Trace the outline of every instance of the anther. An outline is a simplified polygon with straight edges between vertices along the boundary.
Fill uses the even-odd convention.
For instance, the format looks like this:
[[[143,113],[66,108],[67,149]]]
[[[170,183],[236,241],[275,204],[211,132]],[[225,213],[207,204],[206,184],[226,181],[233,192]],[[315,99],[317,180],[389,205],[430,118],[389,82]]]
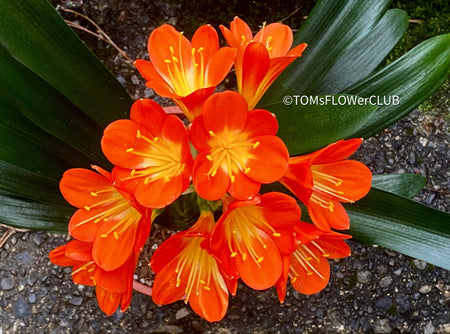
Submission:
[[[268,246],[265,244],[263,244],[263,249],[268,249]]]
[[[244,171],[244,174],[248,174],[251,169],[249,168],[251,167],[247,167]]]
[[[136,172],[135,168],[134,170],[133,168],[130,173],[131,176],[134,176]]]
[[[119,236],[117,232],[115,230],[113,233],[115,239],[118,240],[119,238]]]
[[[242,255],[242,260],[245,261],[247,257],[247,255],[248,254],[244,253]]]
[[[193,56],[195,53],[196,49],[194,48],[192,48],[191,53]]]
[[[201,47],[196,51],[199,53],[203,51],[204,49],[205,48]]]
[[[212,178],[213,177],[217,174],[217,170],[214,170],[211,174]]]
[[[169,46],[169,49],[172,54],[174,53],[174,48],[171,46]]]
[[[176,283],[176,287],[179,287],[181,283],[181,279],[177,279]]]
[[[98,218],[94,220],[94,222],[95,224],[101,221],[101,218]]]
[[[106,234],[101,234],[100,237],[102,238],[106,238],[109,236]]]
[[[88,206],[84,206],[84,208],[86,211],[90,211],[91,208]]]
[[[230,178],[231,183],[234,183],[235,181],[235,175],[231,175]]]
[[[233,252],[230,256],[232,258],[236,257],[237,256],[237,252]]]
[[[213,159],[211,155],[207,155],[206,157],[209,161],[213,161]]]
[[[324,257],[328,257],[331,255],[327,253],[323,253],[322,256]]]
[[[276,232],[274,232],[273,235],[275,237],[279,237],[282,235],[280,233]]]
[[[126,149],[127,154],[128,153],[133,151],[135,149],[131,148],[127,148],[129,149]]]
[[[312,276],[313,274],[313,272],[312,271],[308,271],[306,275],[308,276]]]
[[[164,176],[164,180],[167,182],[171,181],[170,180],[169,176],[165,175]]]
[[[98,194],[94,192],[90,192],[91,195],[95,197],[99,196],[98,195]]]
[[[144,185],[147,185],[150,181],[151,180],[147,177],[144,181]]]
[[[208,132],[211,137],[212,137],[216,134],[211,130],[209,130]]]
[[[203,280],[200,280],[198,281],[202,284],[203,284],[207,283]]]
[[[136,136],[139,140],[141,137],[141,135],[140,130],[137,130]]]
[[[173,63],[170,61],[172,60],[167,59],[166,59],[163,61],[167,64]]]
[[[256,149],[260,144],[260,142],[258,141],[253,144],[253,149]]]
[[[212,289],[208,286],[204,286],[204,289],[208,291],[209,291]]]
[[[261,263],[264,259],[264,257],[259,257],[257,261],[257,263]]]
[[[158,137],[154,137],[153,142],[156,143],[160,140],[159,139]]]

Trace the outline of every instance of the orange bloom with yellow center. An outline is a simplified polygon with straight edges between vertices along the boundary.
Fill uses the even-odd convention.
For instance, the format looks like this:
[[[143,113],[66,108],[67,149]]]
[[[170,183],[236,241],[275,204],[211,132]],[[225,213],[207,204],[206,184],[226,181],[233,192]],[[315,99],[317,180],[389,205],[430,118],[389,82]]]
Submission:
[[[79,208],[72,216],[69,223],[69,233],[77,239],[86,242],[93,243],[92,250],[92,258],[98,266],[107,271],[115,270],[124,264],[133,252],[143,245],[143,241],[149,236],[151,222],[151,210],[139,205],[131,194],[120,190],[115,187],[110,174],[98,167],[94,167],[99,173],[81,168],[71,169],[65,172],[60,183],[60,190],[66,200],[72,205]]]
[[[140,73],[147,81],[146,85],[155,90],[157,94],[173,99],[191,122],[200,113],[202,103],[214,92],[214,88],[223,80],[230,70],[233,64],[236,51],[228,47],[219,48],[219,43],[216,30],[211,25],[205,25],[198,28],[190,42],[184,35],[168,24],[164,24],[151,33],[148,43],[148,50],[151,62],[143,60],[137,60],[135,64]]]
[[[189,132],[192,143],[199,152],[194,161],[193,182],[197,192],[200,196],[208,200],[219,200],[227,191],[234,197],[238,199],[247,199],[257,194],[261,183],[272,183],[281,178],[287,170],[288,152],[282,140],[275,136],[278,126],[274,115],[265,110],[257,109],[248,112],[248,105],[241,95],[235,92],[227,91],[222,93],[217,93],[210,97],[204,104],[201,115],[194,120]]]
[[[131,301],[134,271],[139,252],[131,254],[129,258],[117,269],[110,271],[105,271],[96,264],[92,256],[92,243],[77,240],[73,240],[64,245],[56,248],[51,251],[49,255],[51,262],[57,265],[72,267],[72,278],[74,283],[89,286],[96,286],[97,301],[102,311],[109,315],[113,314],[119,306],[122,312],[127,309]]]
[[[223,198],[224,212],[213,231],[211,239],[211,246],[213,251],[221,261],[229,277],[240,277],[249,286],[260,291],[273,286],[278,280],[283,270],[282,255],[290,253],[295,246],[294,235],[292,231],[294,224],[300,220],[301,212],[295,199],[282,193],[272,192],[256,196],[252,200],[244,201],[236,200],[227,195]]]
[[[250,110],[254,108],[262,96],[280,73],[297,58],[300,57],[307,45],[303,43],[291,49],[293,38],[292,30],[286,25],[279,23],[274,23],[264,26],[254,37],[249,27],[245,22],[236,16],[230,25],[230,29],[220,26],[222,32],[229,45],[237,50],[235,65],[237,81],[239,92],[243,95],[247,102]]]
[[[365,196],[370,191],[372,174],[369,169],[362,163],[354,160],[345,160],[363,143],[361,138],[346,140],[341,140],[309,155],[294,157],[290,158],[288,171],[280,181],[284,185],[291,191],[307,206],[309,214],[314,224],[321,230],[328,231],[332,228],[339,229],[349,229],[349,218],[341,203],[351,203]]]
[[[350,249],[343,239],[350,239],[351,236],[334,232],[325,232],[318,229],[314,225],[303,222],[298,222],[294,228],[296,239],[298,246],[291,254],[283,257],[284,270],[282,275],[276,285],[279,299],[283,304],[286,292],[287,279],[289,278],[292,286],[299,292],[308,295],[316,293],[325,288],[328,283],[330,274],[330,267],[327,258],[338,259],[346,257],[350,255]]]
[[[211,322],[221,320],[225,315],[228,305],[228,285],[234,294],[236,290],[236,280],[232,282],[222,275],[221,269],[215,257],[212,256],[209,247],[210,234],[215,224],[212,212],[203,211],[197,222],[188,230],[175,234],[158,247],[151,260],[150,264],[156,275],[153,285],[152,297],[155,303],[160,305],[172,303],[181,299],[188,303],[197,314]]]
[[[116,166],[113,171],[114,178],[117,186],[134,194],[138,202],[145,207],[156,208],[161,208],[173,202],[189,186],[193,161],[190,151],[189,140],[187,131],[181,120],[174,115],[167,115],[157,103],[151,100],[142,99],[135,102],[131,109],[130,120],[119,120],[112,123],[105,129],[102,141],[102,149],[108,159]]]

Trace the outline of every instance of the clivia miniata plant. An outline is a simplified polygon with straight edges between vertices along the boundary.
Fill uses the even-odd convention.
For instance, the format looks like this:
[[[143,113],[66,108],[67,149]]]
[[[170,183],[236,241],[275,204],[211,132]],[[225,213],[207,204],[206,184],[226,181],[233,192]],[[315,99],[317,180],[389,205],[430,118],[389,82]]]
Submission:
[[[389,1],[380,0],[368,5],[366,1],[352,0],[348,15],[339,15],[349,3],[319,1],[303,27],[294,36],[290,27],[280,23],[264,23],[256,35],[240,17],[220,29],[228,45],[220,47],[218,31],[210,25],[201,25],[190,39],[167,23],[153,30],[148,41],[149,60],[137,59],[135,65],[149,87],[162,97],[170,98],[177,107],[168,109],[149,99],[131,100],[115,79],[85,47],[46,1],[1,1],[0,12],[9,14],[0,21],[0,120],[0,222],[17,227],[68,232],[74,239],[50,252],[50,260],[57,265],[72,267],[73,283],[95,286],[99,306],[107,315],[129,308],[134,284],[133,277],[138,258],[151,234],[151,224],[163,223],[169,216],[178,231],[159,245],[149,264],[156,275],[152,287],[152,300],[159,305],[184,300],[200,316],[211,322],[221,320],[227,312],[229,295],[236,295],[239,280],[257,291],[275,287],[280,301],[284,302],[288,281],[298,292],[311,295],[325,288],[331,275],[328,260],[351,255],[346,239],[381,245],[450,269],[450,233],[448,215],[409,200],[424,185],[421,176],[406,174],[374,177],[366,166],[350,158],[363,141],[407,114],[438,87],[450,71],[450,34],[430,38],[390,65],[376,69],[406,30],[407,16],[402,10],[386,10]],[[218,92],[216,88],[230,73],[236,77],[236,89]],[[183,225],[173,219],[181,201],[191,207]],[[310,96],[312,101],[362,101],[366,103],[297,103],[299,97]],[[373,97],[395,96],[398,103],[370,104]]]

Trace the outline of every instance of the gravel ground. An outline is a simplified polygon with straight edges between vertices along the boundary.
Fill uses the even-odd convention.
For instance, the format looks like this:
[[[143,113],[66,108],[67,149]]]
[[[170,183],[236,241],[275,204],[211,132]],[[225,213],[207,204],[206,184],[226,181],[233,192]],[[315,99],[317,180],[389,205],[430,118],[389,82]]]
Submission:
[[[155,306],[148,296],[135,293],[129,310],[125,313],[117,312],[110,317],[105,316],[98,308],[93,288],[73,285],[69,269],[52,265],[48,259],[48,251],[68,241],[68,236],[39,232],[22,232],[13,234],[0,251],[0,334],[22,333],[255,333],[450,333],[449,307],[450,303],[450,283],[448,271],[384,248],[365,246],[351,240],[352,257],[332,262],[332,272],[329,286],[314,296],[304,296],[289,288],[285,303],[280,306],[274,288],[257,293],[243,285],[239,286],[237,296],[230,299],[229,311],[221,323],[209,323],[196,315],[181,301],[168,306]],[[381,133],[365,142],[355,157],[369,166],[375,174],[401,172],[415,173],[427,176],[429,182],[415,200],[449,213],[450,197],[448,163],[450,155],[448,125],[445,116],[450,110],[444,110],[426,114],[416,111]],[[109,0],[85,1],[70,1],[73,8],[93,17],[132,58],[145,57],[145,44],[149,31],[163,20],[175,23],[182,15],[182,7],[170,6],[163,2],[128,1],[130,10],[121,9],[124,1],[116,1],[117,7],[111,7]],[[96,52],[124,85],[133,97],[154,97],[152,91],[144,88],[143,82],[130,62],[126,62],[104,43],[84,37],[92,44]],[[167,231],[155,227],[148,247],[154,249],[156,240],[160,240]],[[147,259],[141,259],[142,264],[137,272],[144,283],[152,279],[145,276]],[[158,20],[135,14],[144,9],[159,16]],[[58,1],[63,5],[69,6],[69,1]],[[112,20],[109,26],[104,26],[108,20]],[[0,234],[6,230],[0,227]]]

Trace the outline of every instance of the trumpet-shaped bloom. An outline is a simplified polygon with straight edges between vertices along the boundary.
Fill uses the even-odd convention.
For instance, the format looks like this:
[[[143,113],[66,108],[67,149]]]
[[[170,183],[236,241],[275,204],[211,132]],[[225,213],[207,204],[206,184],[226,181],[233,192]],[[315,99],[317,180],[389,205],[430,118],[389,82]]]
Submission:
[[[298,246],[290,255],[284,256],[283,260],[284,266],[284,270],[282,275],[276,286],[280,302],[284,302],[286,291],[287,279],[290,278],[291,285],[299,292],[308,295],[316,293],[325,288],[329,280],[330,272],[330,268],[327,258],[339,259],[350,255],[350,249],[343,239],[350,239],[351,236],[334,232],[325,232],[318,229],[314,225],[302,222],[298,222],[294,229]]]
[[[372,176],[370,170],[363,164],[357,161],[345,159],[353,153],[362,142],[362,138],[339,141],[308,155],[290,158],[288,171],[280,181],[284,185],[290,190],[307,206],[309,214],[314,224],[321,230],[328,231],[332,228],[339,229],[349,229],[349,218],[344,208],[340,202],[351,203],[365,196],[370,189]]]
[[[245,201],[236,200],[227,195],[223,198],[224,212],[213,231],[211,239],[211,247],[223,264],[228,277],[240,277],[249,286],[258,290],[265,289],[275,284],[282,273],[283,266],[282,259],[282,254],[290,254],[295,248],[293,229],[295,223],[299,221],[301,214],[300,210],[295,199],[285,194],[274,192],[256,196],[251,200]]]
[[[134,194],[138,202],[145,207],[156,208],[161,208],[173,202],[189,186],[193,161],[190,151],[189,140],[187,131],[180,119],[173,115],[167,115],[157,103],[151,100],[141,99],[132,104],[130,120],[119,120],[112,123],[105,129],[102,141],[102,149],[108,159],[117,166],[113,171],[114,179],[118,186]]]
[[[229,45],[237,50],[235,65],[238,86],[239,92],[243,95],[247,102],[250,110],[253,109],[262,96],[280,73],[297,58],[300,57],[307,45],[303,43],[291,49],[293,38],[292,30],[286,25],[279,23],[274,23],[264,26],[254,37],[249,27],[245,22],[236,16],[230,25],[230,29],[220,26],[222,32]]]
[[[153,286],[152,296],[155,304],[168,304],[184,298],[185,302],[190,304],[193,310],[208,321],[218,321],[225,315],[228,305],[228,286],[232,287],[232,294],[236,289],[236,281],[232,282],[222,275],[220,265],[209,249],[209,240],[211,231],[214,225],[213,212],[206,211],[201,213],[199,219],[190,229],[176,234],[164,242],[155,252],[150,263],[153,270],[156,274]]]
[[[247,199],[258,193],[261,183],[268,183],[275,182],[283,176],[287,169],[288,151],[281,139],[275,136],[278,126],[274,115],[265,110],[257,109],[248,112],[247,104],[241,95],[235,92],[228,91],[221,93],[217,93],[210,97],[205,103],[202,110],[202,115],[195,119],[190,129],[190,140],[198,151],[194,164],[193,177],[193,182],[197,192],[201,197],[210,200],[219,200],[227,191],[234,197],[238,199]]]
[[[60,183],[60,189],[65,199],[71,204],[79,209],[72,216],[69,223],[69,233],[75,238],[84,242],[92,243],[92,257],[96,264],[103,269],[109,271],[119,268],[129,259],[132,253],[142,247],[149,234],[151,222],[150,220],[151,210],[143,207],[137,203],[132,195],[114,187],[111,175],[98,167],[94,167],[99,173],[84,169],[71,169],[65,172]]]
[[[210,25],[201,26],[195,33],[191,42],[181,33],[177,31],[172,26],[165,24],[153,31],[148,42],[148,50],[151,62],[143,60],[137,60],[135,64],[141,74],[147,81],[146,85],[155,90],[157,94],[173,99],[183,111],[190,121],[200,114],[202,104],[213,92],[215,87],[225,78],[233,64],[236,51],[228,47],[219,48],[219,43],[216,30]]]
[[[92,257],[92,243],[85,242],[77,240],[73,240],[65,245],[56,248],[50,252],[49,256],[52,263],[62,266],[72,266],[72,278],[75,283],[90,286],[96,286],[97,301],[102,311],[109,315],[113,314],[119,306],[122,312],[127,309],[131,301],[133,277],[136,261],[139,253],[134,253],[118,268],[112,271],[105,271],[97,265]]]

